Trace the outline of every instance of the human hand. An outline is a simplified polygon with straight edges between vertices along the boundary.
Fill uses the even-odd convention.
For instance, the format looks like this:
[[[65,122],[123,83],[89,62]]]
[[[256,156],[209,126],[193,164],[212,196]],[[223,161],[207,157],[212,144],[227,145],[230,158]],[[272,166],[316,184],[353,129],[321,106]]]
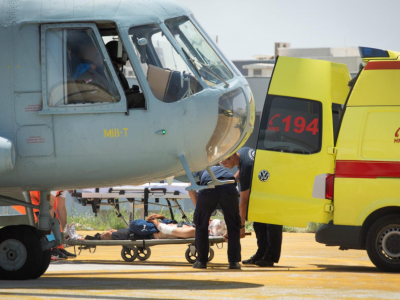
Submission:
[[[149,216],[148,215],[147,221],[153,220],[156,219],[162,219],[166,218],[162,215],[158,214],[153,214]]]
[[[245,238],[245,228],[241,228],[240,231],[240,238]]]
[[[225,233],[223,236],[223,237],[226,243],[227,241],[228,243],[228,233]]]

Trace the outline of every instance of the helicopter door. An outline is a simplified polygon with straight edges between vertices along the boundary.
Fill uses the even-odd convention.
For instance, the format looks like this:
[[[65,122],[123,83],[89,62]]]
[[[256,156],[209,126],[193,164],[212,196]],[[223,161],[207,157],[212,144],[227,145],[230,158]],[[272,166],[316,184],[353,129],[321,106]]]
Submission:
[[[307,227],[307,222],[328,223],[333,217],[333,211],[332,201],[325,198],[325,181],[328,174],[334,174],[334,134],[332,114],[332,102],[343,103],[348,93],[347,83],[349,76],[346,66],[324,61],[285,57],[278,57],[264,105],[255,159],[248,213],[249,220],[258,222],[303,227]]]

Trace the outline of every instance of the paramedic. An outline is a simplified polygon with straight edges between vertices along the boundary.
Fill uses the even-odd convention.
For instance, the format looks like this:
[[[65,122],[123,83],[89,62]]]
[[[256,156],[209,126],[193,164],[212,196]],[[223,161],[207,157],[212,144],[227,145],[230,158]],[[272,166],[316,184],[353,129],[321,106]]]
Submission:
[[[195,244],[198,254],[197,261],[193,264],[193,268],[197,268],[202,269],[207,267],[209,247],[209,237],[208,232],[209,220],[212,213],[216,208],[219,203],[221,206],[229,235],[228,242],[228,250],[227,250],[229,265],[229,269],[242,269],[239,263],[241,260],[240,230],[240,219],[238,201],[238,192],[236,188],[236,183],[231,184],[219,185],[214,188],[204,189],[197,192],[189,191],[189,194],[195,206],[194,221],[196,228]],[[218,165],[210,168],[217,179],[224,180],[235,180],[234,176]],[[212,179],[206,170],[197,173],[200,180],[199,185],[206,186]]]
[[[255,264],[261,267],[271,267],[279,261],[281,251],[282,237],[282,226],[280,225],[267,224],[254,222],[253,225],[257,240],[258,248],[256,254],[251,257],[250,259],[242,261],[243,264]],[[238,170],[234,177],[239,181],[240,187],[240,212],[242,229],[241,230],[241,238],[245,237],[244,226],[247,212],[250,188],[255,155],[255,150],[247,147],[243,147],[234,154],[220,163],[225,167],[230,168],[237,166],[239,170]]]

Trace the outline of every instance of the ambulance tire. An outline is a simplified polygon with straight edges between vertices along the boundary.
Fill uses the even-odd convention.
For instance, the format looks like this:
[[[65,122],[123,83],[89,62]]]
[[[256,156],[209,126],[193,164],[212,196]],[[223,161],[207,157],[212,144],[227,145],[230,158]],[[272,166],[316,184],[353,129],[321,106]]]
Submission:
[[[400,214],[393,214],[382,217],[373,223],[367,234],[366,245],[368,256],[375,266],[386,272],[400,272]]]
[[[134,261],[137,257],[138,253],[138,251],[136,247],[132,247],[132,248],[125,246],[124,245],[121,251],[121,256],[126,262],[130,262]]]
[[[39,239],[28,226],[22,225],[17,226],[6,226],[0,230],[0,280],[22,280],[33,279],[38,273],[42,265],[43,257],[43,251],[42,251]]]

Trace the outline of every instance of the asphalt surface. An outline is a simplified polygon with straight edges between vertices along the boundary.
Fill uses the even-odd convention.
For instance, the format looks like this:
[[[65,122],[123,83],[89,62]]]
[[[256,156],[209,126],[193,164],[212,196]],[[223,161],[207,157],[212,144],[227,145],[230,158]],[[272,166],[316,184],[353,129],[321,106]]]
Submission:
[[[383,273],[373,266],[365,251],[350,250],[341,252],[337,247],[326,247],[315,242],[314,234],[284,233],[281,261],[274,267],[262,268],[255,266],[243,266],[241,270],[227,270],[226,242],[221,250],[214,247],[215,257],[206,270],[193,269],[184,256],[187,245],[163,245],[152,247],[152,254],[147,261],[124,262],[120,253],[122,248],[118,246],[98,247],[94,254],[85,249],[77,258],[52,263],[46,273],[39,279],[26,281],[0,281],[0,299],[98,299],[102,300],[117,299],[295,299],[400,299],[400,274]],[[254,253],[256,242],[254,235],[242,240],[242,258],[247,259]],[[70,246],[69,251],[74,251]]]

